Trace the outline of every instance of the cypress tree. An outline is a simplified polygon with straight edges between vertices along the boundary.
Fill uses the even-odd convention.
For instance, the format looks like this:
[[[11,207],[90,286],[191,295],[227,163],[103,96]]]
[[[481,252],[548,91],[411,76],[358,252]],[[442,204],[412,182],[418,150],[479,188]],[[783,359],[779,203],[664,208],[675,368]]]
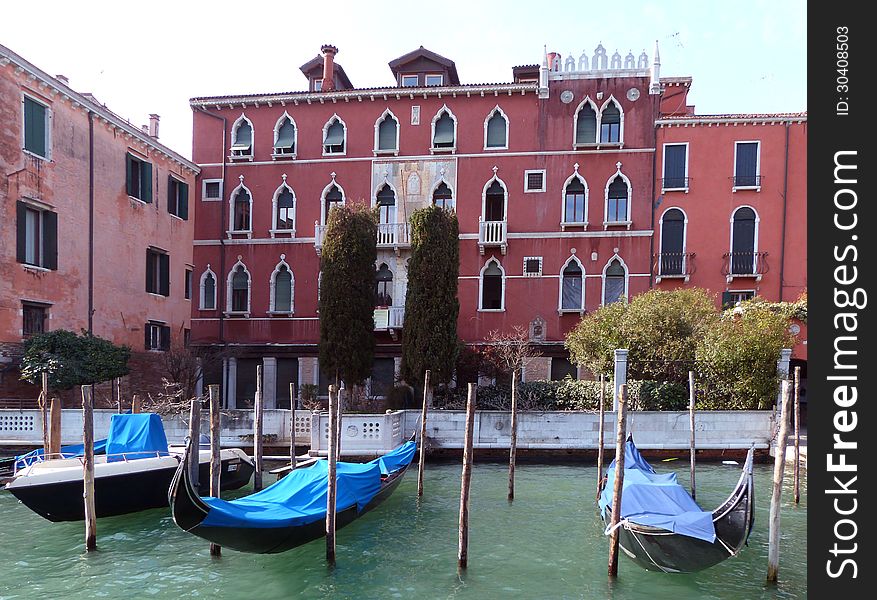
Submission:
[[[319,358],[321,370],[344,381],[349,385],[360,384],[371,375],[375,345],[374,322],[375,272],[377,232],[376,217],[373,211],[365,207],[342,207],[333,207],[330,212],[322,250],[319,309],[320,313],[320,337]]]
[[[408,383],[421,385],[425,370],[430,369],[433,382],[446,383],[451,379],[459,347],[457,328],[459,305],[457,296],[459,268],[459,228],[456,213],[432,205],[415,211],[410,220],[411,228],[412,256],[409,263],[402,350],[401,375]]]

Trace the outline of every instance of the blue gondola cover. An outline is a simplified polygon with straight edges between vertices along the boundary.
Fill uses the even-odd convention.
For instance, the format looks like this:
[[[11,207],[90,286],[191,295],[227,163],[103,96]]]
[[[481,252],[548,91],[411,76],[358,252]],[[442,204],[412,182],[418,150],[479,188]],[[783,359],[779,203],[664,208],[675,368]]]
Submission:
[[[116,414],[112,415],[106,446],[106,452],[109,456],[108,461],[153,457],[158,453],[168,455],[168,445],[160,415],[153,413],[138,413],[136,414]]]

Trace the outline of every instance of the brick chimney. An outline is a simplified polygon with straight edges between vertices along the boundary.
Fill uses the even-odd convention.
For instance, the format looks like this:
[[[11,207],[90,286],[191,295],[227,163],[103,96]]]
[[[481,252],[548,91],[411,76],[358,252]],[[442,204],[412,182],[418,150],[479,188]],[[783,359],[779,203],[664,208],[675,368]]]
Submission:
[[[159,123],[160,117],[156,114],[149,114],[149,126],[148,133],[152,138],[158,139],[159,135]]]
[[[334,58],[338,51],[338,48],[330,44],[324,44],[321,49],[324,59],[322,86],[321,91],[332,91],[334,88]]]

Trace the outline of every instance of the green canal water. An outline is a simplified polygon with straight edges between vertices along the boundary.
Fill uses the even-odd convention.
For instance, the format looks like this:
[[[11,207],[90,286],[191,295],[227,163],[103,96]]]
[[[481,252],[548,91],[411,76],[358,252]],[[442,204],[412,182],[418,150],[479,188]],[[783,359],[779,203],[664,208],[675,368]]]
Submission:
[[[476,463],[472,477],[469,569],[459,576],[456,567],[460,464],[427,465],[424,499],[416,499],[416,476],[412,472],[385,504],[337,533],[337,566],[332,570],[325,565],[323,539],[278,555],[253,555],[224,550],[220,560],[209,557],[208,543],[176,528],[166,508],[98,520],[98,552],[85,554],[83,523],[49,523],[19,504],[8,492],[0,492],[0,599],[177,599],[184,598],[268,600],[291,598],[337,599],[567,599],[667,599],[678,600],[806,598],[806,486],[799,507],[792,504],[789,470],[783,499],[779,585],[764,585],[767,561],[767,520],[772,466],[755,465],[757,520],[748,546],[739,556],[698,574],[674,575],[645,572],[621,554],[618,579],[610,585],[606,577],[607,542],[594,505],[595,465],[518,465],[515,503],[507,503],[507,465]],[[710,510],[727,497],[739,475],[739,467],[703,463],[697,470],[698,500]],[[681,482],[688,484],[687,461],[657,462],[658,471],[677,468]]]

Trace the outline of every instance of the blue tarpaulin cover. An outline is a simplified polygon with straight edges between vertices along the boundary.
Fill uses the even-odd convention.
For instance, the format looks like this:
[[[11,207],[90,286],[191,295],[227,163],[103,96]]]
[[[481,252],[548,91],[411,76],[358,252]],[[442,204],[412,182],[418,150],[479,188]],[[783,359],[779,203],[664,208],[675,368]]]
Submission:
[[[248,528],[278,528],[305,525],[325,518],[327,503],[328,461],[322,460],[305,469],[295,470],[262,491],[233,501],[226,501],[213,497],[202,498],[212,508],[202,524],[206,526]],[[338,512],[356,505],[358,511],[363,509],[380,489],[381,475],[395,472],[410,464],[416,449],[415,442],[409,441],[383,456],[364,464],[337,462],[337,481],[336,504]]]
[[[106,454],[118,456],[108,456],[108,461],[143,458],[155,456],[157,452],[163,455],[168,455],[168,445],[160,415],[153,413],[139,413],[135,414],[112,414],[106,445]],[[124,452],[124,457],[120,456]]]
[[[680,534],[704,540],[711,543],[715,541],[715,531],[711,512],[706,512],[701,509],[687,491],[678,483],[675,473],[657,474],[641,455],[632,440],[628,440],[625,447],[624,477],[622,491],[621,518],[637,524],[662,528]],[[607,511],[611,505],[615,472],[615,460],[607,470],[607,483],[600,496],[599,505],[605,520],[608,518]]]

